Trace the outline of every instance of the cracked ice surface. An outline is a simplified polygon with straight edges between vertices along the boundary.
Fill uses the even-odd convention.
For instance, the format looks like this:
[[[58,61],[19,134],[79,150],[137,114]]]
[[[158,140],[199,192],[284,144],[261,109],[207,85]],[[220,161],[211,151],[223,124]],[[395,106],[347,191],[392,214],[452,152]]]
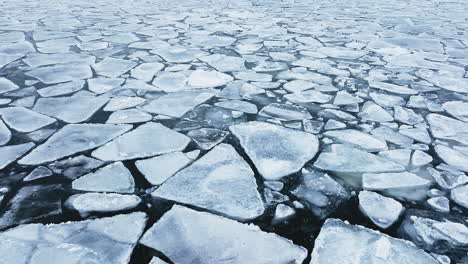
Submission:
[[[468,14],[465,0],[359,0],[236,0],[92,0],[0,0],[0,245],[1,263],[101,263],[105,264],[192,263],[278,263],[468,263],[468,122]]]

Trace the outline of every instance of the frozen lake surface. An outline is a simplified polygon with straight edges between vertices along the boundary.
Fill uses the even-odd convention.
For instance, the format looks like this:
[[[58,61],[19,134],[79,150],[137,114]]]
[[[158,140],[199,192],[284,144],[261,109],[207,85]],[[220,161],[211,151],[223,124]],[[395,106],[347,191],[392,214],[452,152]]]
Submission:
[[[468,6],[466,0],[236,0],[95,0],[0,0],[0,264],[222,264],[367,264],[371,263],[420,264],[468,263]]]

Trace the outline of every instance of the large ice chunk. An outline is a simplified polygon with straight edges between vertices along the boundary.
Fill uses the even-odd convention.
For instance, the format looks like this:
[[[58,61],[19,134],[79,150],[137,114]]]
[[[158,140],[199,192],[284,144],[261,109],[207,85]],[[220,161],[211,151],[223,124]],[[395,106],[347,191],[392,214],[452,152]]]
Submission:
[[[431,131],[433,136],[440,139],[454,140],[459,142],[465,145],[468,145],[468,123],[455,119],[438,114],[428,114],[426,118],[430,126]]]
[[[208,213],[195,211],[181,206],[176,205],[168,212],[154,225],[146,232],[140,242],[145,245],[160,251],[174,263],[182,264],[197,263],[201,264],[224,263],[246,263],[264,264],[281,263],[298,264],[303,262],[307,253],[306,249],[296,245],[290,241],[275,234],[263,232],[257,226],[244,224],[225,218]]]
[[[44,143],[36,148],[30,153],[20,160],[19,163],[23,165],[36,165],[56,160],[65,157],[70,156],[76,153],[98,147],[106,143],[116,137],[126,132],[133,127],[129,125],[93,124],[71,124],[64,127],[53,135]]]
[[[387,263],[398,264],[437,264],[438,262],[427,253],[422,250],[417,248],[414,244],[408,241],[391,237],[385,234],[357,225],[351,225],[337,219],[328,219],[323,226],[315,242],[310,264],[334,264],[338,263],[345,264],[361,264],[368,263],[383,264]]]
[[[11,128],[19,132],[25,133],[34,131],[39,129],[50,124],[54,123],[56,120],[47,116],[40,114],[23,107],[10,107],[6,108],[0,108],[0,115],[7,125]]]
[[[397,172],[404,171],[405,167],[397,163],[359,149],[344,145],[338,144],[333,144],[330,152],[322,152],[314,164],[314,166],[320,169],[332,171],[337,173],[351,176],[355,176],[367,172]]]
[[[68,123],[78,123],[86,121],[89,119],[101,108],[110,100],[106,97],[104,97],[73,96],[75,97],[42,98],[39,98],[34,107],[33,110],[40,113],[50,116],[54,117]]]
[[[344,202],[348,200],[351,196],[351,193],[340,184],[328,175],[317,171],[315,171],[304,174],[302,182],[291,192],[297,197],[304,201],[305,205],[318,217],[322,219],[326,218],[331,213]]]
[[[387,228],[397,221],[404,208],[401,203],[391,198],[383,196],[377,193],[368,191],[361,191],[359,194],[359,207],[360,211],[364,214],[376,225],[381,228]]]
[[[332,138],[336,140],[341,143],[353,145],[360,149],[371,152],[386,150],[387,149],[387,145],[384,140],[379,139],[361,131],[353,129],[343,129],[345,130],[329,131],[325,132],[324,135]]]
[[[205,102],[212,98],[216,93],[216,91],[212,89],[199,89],[195,90],[189,90],[171,93],[160,97],[156,99],[141,107],[141,109],[147,112],[151,113],[160,114],[177,118],[181,117],[196,106]]]
[[[78,222],[70,222],[50,225],[36,224],[21,225],[0,233],[0,252],[2,252],[2,259],[4,263],[27,264],[41,264],[46,263],[50,264],[77,263],[100,263],[127,264],[130,260],[133,249],[142,233],[147,220],[146,214],[141,212]]]
[[[409,200],[419,200],[425,198],[428,190],[432,182],[413,173],[407,172],[402,172],[400,173],[364,173],[362,179],[362,187],[367,190],[381,191],[388,195],[398,199]]]
[[[76,194],[69,197],[65,203],[68,207],[77,211],[82,215],[85,216],[90,213],[97,212],[112,212],[126,210],[131,209],[137,206],[141,201],[139,197],[135,195],[128,195],[108,193],[85,193],[83,194]]]
[[[8,165],[13,162],[35,146],[35,144],[33,143],[23,143],[25,144],[12,145],[1,147],[0,148],[0,169],[4,168]]]
[[[250,167],[234,149],[231,145],[225,144],[220,144],[190,166],[182,170],[169,179],[160,187],[152,193],[153,197],[161,198],[212,210],[236,219],[244,220],[256,218],[264,213],[264,206],[260,196],[257,190],[257,186],[254,174]]]
[[[105,161],[114,161],[148,157],[178,151],[182,151],[189,144],[190,139],[186,136],[170,129],[158,123],[148,122],[108,143],[94,151],[93,150],[92,156]]]
[[[268,123],[254,121],[251,122],[233,125],[230,128],[231,132],[238,138],[242,147],[253,162],[260,173],[266,180],[276,180],[300,170],[306,162],[312,159],[316,154],[318,150],[319,144],[317,137],[311,134],[300,131],[289,129],[276,125]]]
[[[129,170],[120,162],[115,162],[104,167],[92,173],[87,174],[77,179],[72,182],[72,188],[76,190],[86,191],[105,192],[129,193],[133,193],[135,188],[135,183],[133,178]]]
[[[60,65],[48,66],[42,67],[34,69],[26,73],[26,75],[33,77],[37,79],[46,84],[52,84],[70,81],[78,80],[87,79],[92,77],[92,72],[90,66],[86,64],[70,64],[64,65],[58,64]]]
[[[139,160],[135,162],[137,168],[145,177],[152,185],[160,185],[170,177],[193,161],[194,156],[193,158],[189,153],[175,152],[170,153],[143,160]]]

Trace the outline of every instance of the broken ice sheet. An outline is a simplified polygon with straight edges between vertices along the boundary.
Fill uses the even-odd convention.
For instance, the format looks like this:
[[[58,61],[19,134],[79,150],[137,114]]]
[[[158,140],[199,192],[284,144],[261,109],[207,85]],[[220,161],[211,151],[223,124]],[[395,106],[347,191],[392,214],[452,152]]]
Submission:
[[[359,149],[344,145],[338,144],[332,144],[330,152],[321,152],[314,164],[314,166],[320,169],[334,172],[340,176],[349,183],[356,185],[358,186],[363,172],[372,172],[376,173],[381,172],[397,172],[404,171],[405,167],[397,163]]]
[[[216,95],[216,91],[212,89],[201,89],[197,90],[189,90],[171,93],[162,96],[156,99],[150,101],[146,104],[140,107],[142,110],[151,113],[160,114],[168,116],[175,117],[179,118],[198,105],[203,103],[211,98]]]
[[[351,196],[350,192],[327,174],[316,171],[312,171],[304,174],[300,184],[292,191],[292,194],[304,201],[306,206],[318,217],[322,219],[326,218],[331,213],[344,202],[348,200]]]
[[[115,162],[97,170],[95,172],[84,175],[77,179],[72,182],[72,189],[82,191],[105,192],[128,193],[133,193],[135,188],[135,183],[133,177],[128,169],[120,162]]]
[[[35,112],[30,110],[23,107],[10,107],[6,108],[0,108],[0,115],[6,124],[11,128],[19,132],[25,133],[34,131],[51,124],[55,122],[55,119]]]
[[[360,191],[359,194],[359,208],[363,214],[370,218],[370,220],[380,228],[387,228],[393,224],[397,221],[404,208],[401,203],[391,198],[383,196],[377,193],[368,191]]]
[[[11,163],[15,161],[36,145],[33,143],[23,143],[25,144],[11,145],[0,147],[0,169],[2,169],[9,165]]]
[[[92,77],[92,72],[90,66],[86,64],[66,64],[62,65],[60,64],[53,66],[47,66],[34,69],[25,73],[27,75],[35,78],[46,84],[52,84],[70,81],[80,80],[87,79]]]
[[[127,160],[131,159],[149,157],[176,151],[181,151],[189,144],[190,139],[184,135],[170,129],[158,123],[148,122],[135,129],[117,138],[92,152],[93,157],[106,161],[110,161]]]
[[[202,129],[192,130],[187,134],[200,148],[204,150],[208,150],[220,143],[228,136],[229,132],[217,129],[207,128],[200,128]]]
[[[141,243],[162,252],[166,256],[175,263],[191,263],[195,261],[201,264],[219,263],[226,261],[226,257],[231,263],[249,263],[254,259],[256,264],[284,263],[299,264],[306,258],[307,250],[294,244],[290,241],[275,234],[261,231],[257,226],[244,224],[219,216],[204,212],[200,212],[176,205],[168,212],[154,225],[147,231],[141,239]],[[187,252],[182,254],[179,252]]]
[[[391,237],[385,234],[357,225],[351,225],[338,219],[327,219],[320,232],[316,240],[312,254],[311,264],[323,264],[346,263],[360,264],[369,263],[384,263],[407,264],[437,264],[438,262],[427,253],[408,241]]]
[[[85,81],[81,80],[76,80],[74,81],[68,82],[55,85],[46,87],[38,90],[37,92],[43,97],[47,97],[58,96],[69,94],[76,92],[80,90],[84,87]]]
[[[131,125],[92,124],[91,124],[71,124],[65,126],[53,135],[44,143],[40,145],[19,161],[20,164],[25,165],[36,165],[52,161],[75,154],[79,152],[95,148],[100,146],[131,129]]]
[[[70,222],[46,225],[42,224],[31,224],[23,225],[4,231],[0,233],[1,240],[0,247],[0,252],[10,252],[4,255],[4,259],[7,263],[24,264],[35,264],[48,263],[52,264],[67,263],[104,263],[127,264],[130,260],[133,249],[142,233],[147,220],[146,214],[142,212],[136,212],[130,214],[120,215],[104,218],[74,222]],[[10,250],[13,245],[15,250]]]
[[[194,151],[189,153],[175,152],[170,153],[143,160],[137,160],[135,164],[137,168],[152,185],[159,185],[166,181],[170,177],[183,168],[192,162],[198,155],[199,151]]]
[[[50,116],[54,117],[68,123],[78,123],[83,122],[88,120],[101,108],[109,101],[109,98],[105,97],[74,96],[72,97],[41,98],[40,97],[37,101],[33,109],[34,111]]]
[[[98,75],[114,78],[115,78],[125,73],[136,66],[137,64],[138,63],[128,60],[118,59],[110,57],[108,57],[93,66]]]
[[[276,180],[300,170],[306,162],[313,158],[318,151],[319,143],[317,137],[311,134],[300,131],[284,128],[280,126],[262,122],[249,122],[247,123],[237,124],[230,127],[230,131],[238,138],[242,147],[253,162],[260,173],[266,180]]]
[[[6,93],[7,92],[16,90],[20,88],[20,87],[8,79],[4,78],[5,77],[0,77],[0,94]]]
[[[252,219],[262,215],[265,209],[260,195],[257,190],[257,186],[253,172],[250,167],[234,149],[233,147],[227,144],[220,144],[186,168],[180,171],[170,178],[151,194],[154,197],[175,201],[179,203],[188,204],[214,211],[235,219],[244,220]]]
[[[69,197],[65,203],[65,205],[74,210],[78,211],[81,215],[85,216],[90,213],[97,212],[102,213],[106,212],[110,212],[121,211],[131,209],[137,206],[141,201],[139,197],[135,195],[129,195],[106,193],[87,193],[83,194],[76,194]]]

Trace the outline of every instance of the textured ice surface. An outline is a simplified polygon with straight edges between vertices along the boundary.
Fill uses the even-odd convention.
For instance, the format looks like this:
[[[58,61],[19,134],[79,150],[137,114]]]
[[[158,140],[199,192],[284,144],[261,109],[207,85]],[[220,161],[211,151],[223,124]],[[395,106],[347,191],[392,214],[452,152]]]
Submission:
[[[184,135],[174,131],[158,123],[148,122],[108,143],[92,152],[92,156],[105,161],[113,161],[149,157],[176,151],[184,150],[191,140]]]
[[[53,135],[44,143],[40,145],[19,161],[20,164],[29,165],[35,165],[53,161],[65,157],[70,156],[76,153],[98,147],[131,129],[132,125],[90,124],[71,124],[64,127]]]
[[[159,185],[166,181],[170,177],[193,161],[193,159],[188,153],[176,152],[170,153],[143,160],[138,160],[134,163],[138,169],[152,185]]]
[[[333,144],[330,152],[322,152],[314,163],[314,166],[320,169],[343,173],[353,173],[376,172],[374,173],[383,172],[397,172],[404,171],[405,168],[401,165],[392,161],[353,147],[337,144]]]
[[[22,225],[5,231],[1,233],[0,251],[3,252],[5,263],[30,264],[37,264],[48,263],[52,264],[71,263],[107,263],[126,264],[129,262],[132,251],[144,229],[147,218],[146,214],[139,212],[129,214],[91,220],[58,224],[45,225],[41,224],[34,224]]]
[[[15,161],[36,145],[33,143],[23,143],[25,144],[11,145],[0,147],[0,169],[2,169],[9,165],[11,163]]]
[[[391,198],[383,196],[377,193],[368,191],[361,191],[359,194],[359,208],[363,214],[364,214],[376,225],[381,228],[387,228],[393,224],[397,221],[404,208],[401,203]]]
[[[76,194],[69,197],[65,203],[67,206],[83,215],[94,212],[112,212],[126,210],[131,209],[137,206],[141,201],[139,197],[135,195],[129,195],[106,193],[87,193],[83,194]]]
[[[149,102],[140,108],[150,113],[160,114],[177,118],[181,117],[196,106],[201,104],[205,102],[211,98],[216,94],[216,91],[211,89],[202,89],[198,90],[190,90],[171,93],[160,97]]]
[[[331,213],[344,202],[348,200],[351,196],[350,192],[346,189],[343,186],[328,175],[315,171],[304,174],[302,181],[291,193],[300,199],[301,199],[310,210],[318,217],[322,219],[326,218]]]
[[[387,149],[387,145],[384,140],[378,139],[366,133],[357,130],[349,129],[343,129],[345,130],[332,131],[328,131],[323,134],[326,136],[332,138],[341,143],[348,144],[352,145],[363,150],[371,152],[379,151]]]
[[[112,57],[108,57],[93,66],[93,67],[99,76],[100,75],[113,78],[117,77],[125,73],[137,65],[138,64],[132,61],[113,58]]]
[[[2,0],[0,15],[0,218],[3,223],[1,230],[29,222],[46,224],[90,219],[143,210],[153,226],[174,205],[185,206],[216,218],[241,221],[258,227],[255,237],[271,232],[309,250],[330,252],[321,261],[332,263],[418,263],[412,255],[399,254],[380,234],[368,240],[334,234],[336,241],[321,248],[319,232],[327,218],[336,218],[369,227],[391,236],[412,240],[442,263],[468,263],[466,240],[468,137],[468,49],[466,0],[358,0],[244,0],[240,1],[176,0],[74,0]],[[122,245],[99,235],[88,236],[81,229],[72,231],[79,243],[64,241],[61,231],[39,236],[41,241],[54,239],[54,249],[31,245],[39,256],[16,250],[16,246],[0,238],[0,245],[9,245],[1,254],[0,263],[68,263],[72,264],[109,263],[148,264],[155,257],[169,263],[301,263],[308,253],[285,255],[289,248],[275,245],[262,253],[257,251],[270,244],[262,240],[245,244],[234,227],[214,232],[220,235],[210,240],[210,228],[225,228],[202,222],[203,228],[193,226],[190,214],[166,222],[165,233],[173,240],[155,236],[170,249],[171,254],[130,242],[127,250],[120,250]],[[119,233],[134,228],[134,223],[124,222]],[[351,253],[346,258],[336,259],[341,253]],[[420,217],[417,222],[406,221],[412,216]],[[191,227],[195,235],[183,235]]]
[[[261,122],[250,122],[234,125],[230,127],[231,132],[238,138],[242,147],[253,162],[260,173],[266,180],[275,180],[296,172],[300,170],[305,163],[313,158],[317,152],[319,143],[317,139],[314,135],[295,130],[288,129],[272,124]]]
[[[45,218],[56,216],[62,213],[61,205],[62,203],[61,198],[61,194],[63,186],[59,184],[50,184],[46,185],[33,185],[25,186],[18,190],[16,194],[10,199],[6,205],[6,210],[0,218],[0,228],[4,229],[5,228],[14,225],[26,223],[36,222]]]
[[[18,86],[14,83],[6,78],[2,77],[0,77],[0,94],[7,93],[5,92],[13,91],[19,89],[19,86]]]
[[[19,132],[31,132],[53,123],[57,120],[30,110],[23,107],[11,107],[7,108],[0,108],[0,115],[6,124],[11,128]]]
[[[0,146],[4,145],[9,142],[12,136],[12,134],[11,132],[2,120],[0,120]]]
[[[152,193],[153,197],[166,199],[207,209],[212,210],[235,219],[246,220],[255,218],[261,215],[265,209],[261,197],[257,190],[257,186],[253,172],[245,161],[239,155],[232,146],[225,144],[220,144],[191,165],[171,177]]]
[[[385,193],[390,196],[401,199],[416,200],[424,198],[428,189],[431,184],[430,180],[420,177],[414,173],[404,172],[399,173],[367,173],[363,174],[362,179],[362,185],[365,190],[369,190],[380,191]]]
[[[97,170],[95,172],[84,175],[77,179],[72,182],[72,188],[76,190],[86,191],[103,192],[130,193],[134,193],[135,183],[133,177],[128,169],[120,162],[115,162]]]
[[[39,98],[33,109],[34,111],[50,116],[54,117],[68,123],[78,123],[83,122],[88,120],[101,108],[109,101],[109,98],[103,97],[74,96],[74,97],[41,98]]]
[[[464,218],[459,218],[454,215],[450,217],[431,212],[425,211],[412,210],[406,214],[405,218],[400,226],[398,231],[400,235],[414,242],[415,244],[428,251],[443,254],[453,252],[466,252],[466,248],[468,244],[468,228]]]
[[[89,65],[83,64],[72,64],[68,65],[63,65],[47,66],[34,69],[25,73],[28,75],[37,79],[42,82],[46,84],[53,84],[63,82],[78,80],[86,79],[92,77],[92,73],[91,69]]]
[[[260,264],[275,263],[302,263],[308,253],[305,249],[294,244],[290,241],[274,234],[262,232],[256,225],[243,224],[235,221],[205,212],[199,212],[180,206],[176,205],[168,212],[142,236],[141,243],[160,251],[168,257],[171,261],[182,264],[195,262],[202,263],[218,263],[226,261],[233,263],[256,263]]]
[[[346,263],[347,264],[372,263],[421,264],[435,264],[439,263],[427,253],[417,247],[411,242],[391,237],[385,234],[357,225],[351,225],[337,219],[328,219],[323,226],[316,240],[310,264]]]

